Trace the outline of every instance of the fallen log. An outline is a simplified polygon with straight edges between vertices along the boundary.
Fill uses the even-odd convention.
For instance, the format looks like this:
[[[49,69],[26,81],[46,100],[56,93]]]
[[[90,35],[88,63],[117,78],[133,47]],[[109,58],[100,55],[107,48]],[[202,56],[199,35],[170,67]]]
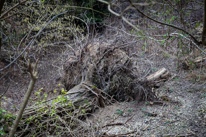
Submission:
[[[205,63],[206,57],[199,56],[194,59],[187,59],[187,58],[183,61],[182,65],[184,69],[191,69],[198,68],[205,65]]]
[[[54,134],[57,132],[59,132],[64,129],[67,134],[71,132],[72,131],[75,135],[80,127],[85,125],[85,123],[80,119],[84,119],[84,117],[88,114],[92,112],[97,108],[100,107],[104,107],[105,103],[104,102],[104,98],[101,93],[102,91],[93,85],[92,84],[92,83],[88,81],[84,81],[74,87],[67,92],[62,92],[65,93],[54,98],[44,101],[40,101],[30,107],[26,108],[24,114],[23,112],[22,120],[18,128],[25,129],[25,130],[17,131],[17,136],[33,135],[37,135],[44,131],[43,130],[36,130],[44,126],[48,129],[52,129],[50,133],[48,134]],[[51,123],[55,123],[56,127],[52,125]],[[57,126],[58,127],[62,127],[57,129],[56,129]],[[33,132],[32,129],[36,129]]]
[[[161,86],[163,82],[167,81],[171,75],[169,71],[165,68],[162,68],[156,72],[152,74],[147,77],[146,78],[146,79],[148,82],[150,86],[155,87],[160,87]]]
[[[152,81],[156,80],[160,78],[163,79],[161,78],[165,78],[169,76],[169,73],[166,68],[162,68],[156,72],[152,74],[147,77],[146,76],[147,81]]]

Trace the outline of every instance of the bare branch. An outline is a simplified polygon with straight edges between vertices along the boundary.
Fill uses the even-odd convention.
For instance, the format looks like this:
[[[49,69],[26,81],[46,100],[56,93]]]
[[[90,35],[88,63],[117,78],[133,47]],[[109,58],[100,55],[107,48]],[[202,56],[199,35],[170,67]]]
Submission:
[[[39,36],[44,29],[49,25],[52,20],[59,16],[68,12],[69,11],[64,11],[66,12],[63,12],[55,16],[49,21],[48,22],[44,27],[40,30],[39,31],[37,34],[29,43],[19,55],[10,63],[6,66],[4,68],[0,69],[0,71],[2,71],[7,68],[17,60],[26,50],[30,45],[32,45],[35,40],[37,36]],[[25,39],[27,35],[25,35],[21,42]],[[20,44],[18,46],[22,44],[20,42]]]
[[[11,11],[15,8],[24,3],[28,1],[29,0],[24,0],[26,1],[23,1],[17,4],[7,11],[0,16],[0,20],[1,19]]]
[[[4,93],[0,96],[0,99],[3,97],[8,90],[9,86],[8,86]]]
[[[35,69],[34,69],[32,73],[31,63],[30,65],[30,60],[28,60],[28,66],[31,77],[31,80],[27,91],[25,97],[24,95],[24,99],[21,107],[15,120],[13,126],[12,124],[12,128],[9,134],[9,137],[13,137],[16,131],[17,127],[19,123],[25,108],[27,104],[30,97],[31,93],[32,92],[36,81],[38,77],[37,76],[37,72],[35,72]],[[36,68],[38,60],[37,60],[34,68],[35,68]]]
[[[115,12],[111,9],[111,4],[103,0],[97,0],[100,2],[104,3],[108,5],[108,10],[113,14],[118,17],[120,17],[128,24],[138,31],[140,31],[136,26],[132,24],[123,16],[122,17],[122,13],[121,15]]]
[[[200,44],[202,44],[202,42],[200,42],[191,34],[185,30],[176,26],[162,22],[156,20],[148,16],[142,12],[133,4],[131,0],[129,0],[130,4],[140,13],[149,19],[160,24],[169,26],[182,31],[187,34],[193,39],[195,43],[199,45]]]

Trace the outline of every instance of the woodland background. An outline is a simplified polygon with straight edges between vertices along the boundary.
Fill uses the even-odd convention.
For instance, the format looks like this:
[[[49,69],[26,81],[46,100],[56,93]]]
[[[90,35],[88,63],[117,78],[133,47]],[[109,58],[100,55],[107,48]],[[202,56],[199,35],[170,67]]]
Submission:
[[[206,90],[205,48],[206,40],[206,3],[202,0],[87,0],[0,0],[0,99],[0,136],[7,136],[88,136],[206,136],[206,108],[205,104]]]

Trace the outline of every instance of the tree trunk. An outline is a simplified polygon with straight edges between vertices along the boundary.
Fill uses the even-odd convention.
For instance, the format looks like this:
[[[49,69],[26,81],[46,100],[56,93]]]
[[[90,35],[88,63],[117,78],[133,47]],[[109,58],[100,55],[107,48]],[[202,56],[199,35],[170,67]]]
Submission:
[[[1,17],[1,12],[3,8],[3,6],[5,2],[5,0],[0,0],[0,15]],[[0,54],[1,52],[1,44],[2,34],[0,32]],[[1,53],[0,55],[0,60],[1,58]]]
[[[203,26],[202,39],[202,43],[204,47],[206,44],[206,1],[204,0],[204,21]]]
[[[1,13],[5,0],[1,0],[0,3],[0,16],[1,14]]]

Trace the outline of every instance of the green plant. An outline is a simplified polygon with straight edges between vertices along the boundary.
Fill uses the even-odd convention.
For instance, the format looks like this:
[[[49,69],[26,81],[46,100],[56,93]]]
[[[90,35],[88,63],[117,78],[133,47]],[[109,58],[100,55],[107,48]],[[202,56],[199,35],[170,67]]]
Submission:
[[[7,111],[0,107],[0,122],[1,120],[0,125],[0,136],[4,136],[5,134],[5,130],[9,129],[8,128],[8,126],[11,126],[13,122],[12,122],[15,117],[11,114],[7,112]]]
[[[128,109],[128,113],[129,113],[133,112],[133,109]]]
[[[165,58],[166,57],[170,57],[171,56],[166,53],[164,53]]]
[[[206,93],[202,94],[200,98],[205,98],[206,97]]]
[[[125,112],[122,110],[118,109],[116,110],[118,115],[121,115]]]

